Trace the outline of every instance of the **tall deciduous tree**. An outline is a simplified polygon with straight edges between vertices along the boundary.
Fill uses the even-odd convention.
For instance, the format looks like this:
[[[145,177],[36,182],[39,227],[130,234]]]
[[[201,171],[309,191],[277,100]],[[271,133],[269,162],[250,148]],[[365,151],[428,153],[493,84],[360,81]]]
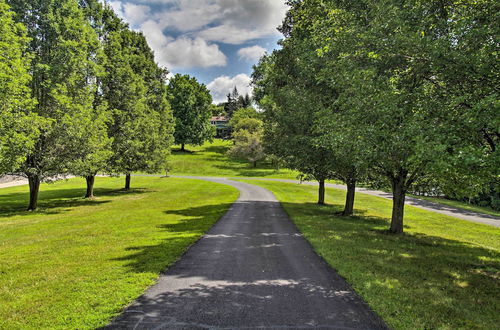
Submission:
[[[177,74],[170,81],[168,87],[169,97],[175,120],[175,134],[174,132],[175,143],[181,145],[181,150],[185,150],[185,144],[199,145],[203,144],[206,140],[211,140],[215,133],[213,128],[210,124],[212,98],[207,88],[193,77]]]
[[[95,86],[87,81],[89,70],[93,70],[93,64],[89,57],[97,41],[97,37],[85,17],[76,0],[64,0],[60,1],[48,0],[33,1],[21,0],[10,0],[9,3],[16,14],[16,20],[26,25],[30,41],[28,49],[33,56],[30,69],[32,76],[30,87],[32,94],[37,102],[34,111],[49,123],[43,127],[32,151],[28,153],[26,160],[19,171],[29,179],[30,197],[29,210],[36,210],[40,182],[68,172],[72,162],[78,154],[79,147],[78,143],[82,128],[87,126],[92,117],[92,105],[94,98]]]
[[[105,25],[104,18],[105,7],[96,0],[80,0],[79,4],[84,12],[86,18],[94,30],[98,38],[98,42],[94,44],[94,46],[89,55],[89,60],[93,65],[93,69],[87,71],[87,81],[94,89],[94,99],[92,103],[92,111],[91,118],[86,127],[82,127],[78,139],[80,147],[78,155],[72,164],[71,169],[72,174],[81,176],[85,178],[87,187],[85,197],[90,198],[94,197],[94,188],[95,176],[108,168],[109,161],[113,153],[111,148],[112,140],[108,135],[108,126],[111,122],[112,118],[103,94],[103,82],[105,74],[104,67],[106,61],[106,57],[104,53],[104,39],[106,35],[104,27]]]
[[[281,28],[286,38],[281,42],[281,49],[273,52],[270,56],[263,57],[259,65],[254,68],[253,80],[256,87],[255,94],[260,106],[265,109],[267,150],[284,160],[287,166],[304,173],[306,178],[316,179],[319,183],[318,204],[324,204],[325,179],[339,179],[345,182],[347,186],[346,200],[343,215],[351,215],[353,210],[356,182],[363,173],[365,163],[360,151],[362,147],[355,135],[349,130],[349,126],[342,123],[341,109],[338,103],[339,85],[332,86],[321,80],[319,75],[325,66],[325,60],[316,55],[317,46],[310,30],[310,24],[314,23],[308,15],[318,20],[318,13],[305,12],[302,2],[293,3]],[[336,70],[332,70],[329,80],[334,80]],[[322,14],[321,5],[318,10]]]
[[[0,175],[14,171],[21,164],[25,161],[27,155],[32,149],[39,132],[39,118],[32,111],[34,104],[28,86],[30,79],[28,72],[31,57],[26,54],[28,42],[25,27],[19,23],[15,23],[13,18],[14,14],[4,0],[0,0]]]
[[[355,2],[310,0],[292,3],[297,8],[301,8],[302,14],[293,24],[304,22],[304,28],[314,40],[314,53],[324,61],[324,66],[317,75],[319,83],[324,83],[339,90],[338,103],[345,122],[357,129],[369,152],[366,156],[370,160],[371,172],[388,181],[393,191],[393,209],[390,231],[396,233],[403,232],[404,201],[406,193],[419,178],[431,175],[440,168],[445,172],[454,172],[453,159],[462,159],[465,154],[477,159],[476,164],[498,162],[498,158],[492,157],[491,140],[498,130],[485,122],[496,123],[499,118],[490,112],[497,94],[492,87],[498,79],[494,76],[495,50],[495,25],[489,15],[496,12],[494,1],[466,1],[459,4],[449,1],[435,2],[414,0],[381,2],[368,0]],[[484,142],[472,145],[470,136],[482,137]],[[459,70],[475,74],[461,77],[458,84]],[[462,80],[472,87],[464,93]],[[484,40],[484,44],[472,42],[475,37]],[[485,88],[479,87],[484,82]]]
[[[107,56],[106,68],[107,72],[104,83],[104,96],[110,108],[113,112],[113,121],[110,127],[109,134],[113,139],[113,156],[111,160],[111,170],[116,173],[122,173],[126,174],[125,189],[130,189],[131,173],[135,171],[156,172],[165,170],[167,166],[167,159],[172,141],[173,122],[167,97],[166,80],[166,71],[157,67],[154,61],[152,52],[142,34],[131,31],[127,28],[119,28],[114,31],[110,32],[106,39],[105,52]]]

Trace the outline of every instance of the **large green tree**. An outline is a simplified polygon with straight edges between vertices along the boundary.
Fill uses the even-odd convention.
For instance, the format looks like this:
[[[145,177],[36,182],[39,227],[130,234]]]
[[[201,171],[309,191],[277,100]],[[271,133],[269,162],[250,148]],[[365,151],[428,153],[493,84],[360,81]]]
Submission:
[[[104,95],[109,107],[113,112],[113,120],[109,129],[109,134],[113,139],[113,156],[111,160],[111,172],[126,174],[125,189],[130,189],[131,173],[135,171],[156,172],[165,170],[167,166],[167,159],[172,141],[173,122],[167,97],[166,80],[166,70],[157,67],[154,61],[153,54],[144,37],[141,33],[131,31],[127,28],[121,28],[108,34],[105,49],[107,58],[105,79],[103,84]]]
[[[212,98],[208,90],[204,84],[200,84],[195,78],[187,75],[176,74],[170,81],[168,86],[169,98],[175,120],[175,134],[174,132],[175,143],[181,145],[181,150],[185,150],[185,144],[197,145],[201,145],[207,140],[211,140],[215,133],[213,128],[210,124]]]
[[[325,198],[325,180],[333,178],[333,165],[330,151],[317,144],[315,140],[318,136],[315,124],[315,114],[318,109],[318,102],[303,86],[299,86],[294,79],[288,79],[298,71],[298,66],[289,64],[289,48],[283,48],[279,51],[275,51],[272,55],[264,57],[254,69],[253,79],[255,86],[255,96],[259,104],[264,110],[265,133],[264,140],[267,152],[279,158],[286,167],[297,170],[304,174],[304,178],[317,180],[319,184],[318,197],[318,204],[324,204]]]
[[[89,71],[95,70],[91,55],[98,41],[97,37],[84,15],[76,0],[64,0],[60,1],[48,0],[33,1],[19,0],[10,0],[9,3],[16,14],[15,19],[27,26],[27,34],[30,39],[28,50],[33,57],[30,68],[32,78],[29,86],[36,103],[34,111],[48,123],[42,129],[33,149],[27,155],[26,160],[18,170],[29,179],[30,193],[29,211],[36,209],[40,182],[51,179],[59,175],[68,174],[73,160],[78,156],[79,144],[82,128],[87,127],[92,118],[92,104],[94,100],[95,85],[87,80]]]
[[[282,159],[287,166],[304,173],[305,177],[319,181],[318,204],[324,204],[325,179],[339,179],[345,182],[347,186],[346,202],[343,215],[351,215],[353,210],[356,182],[363,173],[366,164],[362,149],[361,141],[358,137],[343,120],[341,108],[338,103],[339,85],[332,85],[318,79],[327,62],[316,54],[317,43],[309,26],[324,13],[320,6],[316,12],[314,7],[308,8],[301,2],[294,2],[281,27],[285,39],[281,41],[281,48],[270,55],[263,57],[260,63],[254,68],[253,81],[256,87],[255,94],[260,106],[265,110],[264,115],[266,119],[266,143],[268,151]],[[333,69],[329,79],[334,79],[336,73]]]
[[[92,103],[92,110],[91,119],[86,126],[80,128],[80,135],[78,139],[80,147],[78,156],[73,161],[71,167],[72,174],[85,177],[87,186],[85,197],[90,198],[94,197],[94,184],[97,173],[108,169],[110,159],[113,153],[111,148],[112,142],[112,138],[108,136],[108,125],[112,122],[111,112],[108,107],[103,94],[103,82],[106,73],[104,67],[107,59],[104,53],[105,28],[105,15],[106,7],[96,0],[79,0],[80,7],[84,12],[86,18],[98,36],[99,42],[93,44],[94,48],[90,52],[90,60],[93,65],[93,69],[87,71],[87,81],[94,86],[94,99]]]
[[[28,86],[30,79],[28,72],[30,63],[30,57],[26,52],[28,41],[25,27],[19,23],[15,23],[13,18],[14,14],[4,0],[0,0],[0,175],[15,171],[19,165],[24,162],[28,153],[32,150],[39,131],[39,119],[32,111],[34,104]]]
[[[407,192],[421,178],[438,173],[456,173],[456,168],[451,160],[476,158],[479,162],[495,163],[490,141],[497,131],[494,127],[499,117],[494,111],[496,95],[493,87],[498,78],[494,73],[494,39],[496,34],[493,21],[488,15],[496,12],[492,1],[465,1],[458,4],[451,1],[359,1],[355,2],[311,0],[293,3],[294,8],[299,8],[302,14],[292,23],[296,26],[303,22],[302,28],[314,39],[314,53],[324,62],[323,68],[317,73],[317,82],[327,84],[339,92],[337,104],[343,113],[342,121],[357,130],[366,148],[373,180],[386,179],[393,191],[393,209],[390,231],[396,233],[403,232],[404,201]],[[480,88],[480,81],[486,85],[479,91],[464,92],[456,79],[463,68],[468,68],[472,76],[461,75],[462,79],[470,82],[471,90]],[[471,41],[479,34],[486,44],[480,46]],[[483,138],[484,143],[471,143],[470,135]],[[472,167],[468,168],[476,173],[470,177],[479,179],[482,171]],[[472,101],[461,105],[465,97]]]

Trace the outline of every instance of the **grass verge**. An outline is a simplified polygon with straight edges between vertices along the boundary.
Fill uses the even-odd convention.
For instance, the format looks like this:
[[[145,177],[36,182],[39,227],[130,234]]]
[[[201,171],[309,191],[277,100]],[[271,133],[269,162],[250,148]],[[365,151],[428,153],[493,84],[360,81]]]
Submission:
[[[327,188],[327,206],[321,207],[315,204],[317,188],[303,185],[255,180],[243,180],[271,190],[281,202],[288,213],[300,230],[322,257],[343,276],[376,312],[394,329],[453,329],[466,328],[495,329],[500,323],[500,301],[498,297],[500,273],[500,228],[474,223],[408,206],[405,215],[405,235],[387,235],[391,209],[391,200],[360,194],[356,196],[355,217],[340,217],[333,214],[342,210],[345,192]]]
[[[208,182],[177,179],[134,177],[132,183],[133,189],[127,192],[120,190],[123,185],[123,178],[96,178],[96,199],[84,201],[85,183],[83,179],[74,179],[41,186],[40,209],[36,213],[24,212],[28,197],[27,186],[0,189],[0,329],[93,329],[106,324],[157,279],[159,273],[175,261],[179,256],[223,215],[238,195],[237,190],[231,187]]]
[[[187,151],[181,152],[179,146],[174,146],[171,156],[169,160],[171,167],[170,174],[175,175],[209,176],[232,177],[258,177],[295,179],[299,173],[286,169],[276,170],[269,161],[263,161],[257,162],[258,166],[254,169],[248,161],[229,158],[226,153],[232,145],[232,141],[215,139],[213,143],[206,143],[201,146],[186,146]]]
[[[467,210],[469,211],[486,214],[500,217],[500,212],[488,207],[483,207],[474,205],[464,202],[457,201],[444,198],[435,197],[421,196],[412,196],[412,197],[446,205]]]

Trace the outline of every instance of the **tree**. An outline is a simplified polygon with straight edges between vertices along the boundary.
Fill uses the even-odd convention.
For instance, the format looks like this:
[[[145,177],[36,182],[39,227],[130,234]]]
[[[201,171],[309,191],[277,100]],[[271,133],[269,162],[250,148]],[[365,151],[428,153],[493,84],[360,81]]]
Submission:
[[[500,135],[500,123],[498,93],[498,45],[496,36],[500,34],[500,28],[497,23],[499,18],[499,4],[492,1],[465,1],[458,4],[443,2],[437,7],[440,17],[436,20],[440,27],[440,49],[446,49],[446,56],[433,56],[431,64],[439,80],[439,92],[448,112],[456,118],[449,129],[454,131],[454,136],[461,137],[449,142],[450,146],[447,159],[432,169],[433,189],[437,189],[454,198],[473,200],[482,200],[493,207],[500,191],[499,171],[500,167],[500,153],[499,149]]]
[[[30,68],[31,76],[30,89],[37,102],[34,111],[49,124],[42,127],[34,148],[26,155],[26,160],[17,171],[28,178],[30,189],[29,210],[36,210],[40,182],[49,180],[56,176],[68,173],[72,162],[79,153],[78,137],[81,133],[81,128],[86,126],[92,119],[92,108],[95,86],[87,81],[87,72],[93,70],[93,64],[89,57],[98,41],[96,36],[83,14],[76,1],[70,0],[55,1],[51,0],[32,1],[20,0],[12,0],[8,2],[16,14],[15,19],[26,26],[30,40],[28,50],[33,56]]]
[[[210,124],[212,98],[208,90],[204,84],[200,84],[195,78],[188,75],[183,75],[177,74],[170,81],[168,87],[170,101],[175,121],[175,131],[174,135],[175,143],[181,145],[181,150],[185,150],[185,144],[197,145],[201,145],[207,140],[211,141],[214,135],[214,129]]]
[[[221,105],[217,105],[211,104],[210,107],[211,111],[211,115],[215,117],[221,116],[225,116],[224,108],[225,107]]]
[[[227,100],[225,104],[224,105],[224,110],[226,114],[229,118],[231,118],[233,114],[240,106],[238,102],[239,97],[239,93],[236,86],[235,86],[232,92],[227,94]]]
[[[460,3],[417,1],[360,1],[353,3],[338,1],[324,2],[312,0],[295,5],[301,8],[304,20],[293,21],[294,26],[303,24],[303,28],[310,31],[315,44],[315,52],[324,62],[323,69],[317,73],[318,83],[324,83],[339,90],[338,100],[345,122],[357,129],[369,152],[367,156],[375,180],[386,179],[393,191],[393,207],[390,231],[397,234],[403,231],[404,202],[407,191],[421,178],[427,177],[440,168],[447,173],[454,172],[452,159],[461,159],[465,151],[477,150],[474,154],[479,162],[498,162],[489,151],[479,156],[485,145],[491,145],[487,138],[495,135],[497,130],[481,119],[489,118],[489,122],[498,122],[489,110],[496,95],[491,87],[495,85],[495,76],[490,74],[495,63],[492,40],[497,31],[489,14],[496,12],[494,3],[489,1]],[[469,90],[482,90],[467,101],[467,105],[461,104],[466,94],[462,92],[455,94],[458,98],[450,98],[449,92],[463,89],[463,81],[485,83],[486,89],[477,85]],[[474,147],[470,140],[470,135],[484,138],[484,145]],[[452,83],[465,68],[477,74],[472,78],[464,76]],[[486,44],[471,42],[478,35]],[[472,115],[477,110],[485,117]],[[476,62],[476,55],[484,57]],[[474,110],[463,112],[468,106]]]
[[[103,17],[105,9],[97,0],[81,0],[79,3],[89,23],[92,27],[98,37],[99,42],[95,43],[95,48],[91,49],[90,60],[93,65],[93,70],[88,70],[86,79],[91,85],[95,84],[91,118],[86,127],[80,128],[80,136],[78,137],[79,153],[71,165],[71,172],[75,175],[85,177],[87,186],[85,198],[93,198],[95,177],[99,171],[103,171],[109,167],[109,161],[113,153],[111,148],[113,139],[108,136],[108,127],[112,120],[111,113],[104,98],[103,91],[103,82],[105,74],[104,67],[106,60],[103,41],[106,36],[104,25]]]
[[[279,158],[286,167],[302,172],[302,178],[308,180],[312,179],[317,180],[319,185],[318,194],[318,204],[325,204],[325,180],[333,178],[333,164],[331,160],[330,151],[316,143],[317,133],[315,127],[315,114],[318,105],[315,100],[306,95],[304,90],[293,83],[293,79],[284,78],[289,76],[288,68],[298,68],[294,66],[288,67],[280,64],[285,52],[275,51],[271,55],[263,57],[258,66],[254,67],[253,79],[255,86],[255,97],[261,108],[265,110],[263,114],[265,126],[264,141],[266,152]]]
[[[238,107],[241,108],[247,108],[251,107],[252,103],[251,97],[250,97],[248,93],[244,95],[246,96],[240,95],[238,98]]]
[[[264,148],[262,143],[263,129],[263,125],[262,121],[254,118],[246,118],[239,121],[238,123],[234,128],[233,137],[234,141],[234,145],[229,151],[229,155],[239,158],[245,158],[253,164],[253,168],[257,166],[257,162],[265,157]]]
[[[113,113],[113,120],[109,128],[109,134],[113,139],[113,153],[110,169],[113,173],[125,173],[125,190],[130,189],[131,173],[137,171],[142,171],[151,173],[165,170],[168,166],[167,159],[172,141],[173,122],[169,105],[166,94],[166,70],[157,67],[154,61],[153,54],[144,37],[141,33],[134,32],[125,27],[114,28],[110,25],[110,31],[108,35],[105,47],[105,52],[108,59],[106,63],[106,76],[104,82],[104,97]]]
[[[30,64],[30,57],[25,55],[28,42],[26,35],[26,28],[21,24],[14,22],[13,15],[5,1],[0,0],[0,175],[14,171],[24,162],[28,153],[32,151],[39,132],[40,118],[32,112],[34,104],[29,91],[30,76],[28,72]]]
[[[364,171],[364,159],[361,152],[363,148],[356,135],[347,130],[350,126],[343,124],[338,98],[340,85],[330,86],[317,78],[326,62],[316,54],[316,47],[309,28],[308,13],[304,16],[303,3],[297,3],[288,13],[281,29],[286,38],[281,43],[281,49],[263,58],[258,65],[254,67],[253,82],[255,86],[254,95],[261,108],[265,110],[264,115],[266,124],[265,137],[266,151],[282,160],[287,167],[300,171],[308,179],[315,179],[319,182],[318,204],[324,204],[325,183],[326,179],[339,179],[345,182],[347,186],[346,200],[343,215],[351,215],[353,211],[356,182]],[[317,13],[313,13],[314,20],[322,11],[320,5]],[[336,71],[332,70],[330,80],[334,79]]]
[[[229,126],[234,129],[238,124],[241,120],[248,118],[261,119],[262,115],[258,113],[255,109],[250,107],[245,107],[247,108],[240,108],[235,112],[234,113],[229,122]]]

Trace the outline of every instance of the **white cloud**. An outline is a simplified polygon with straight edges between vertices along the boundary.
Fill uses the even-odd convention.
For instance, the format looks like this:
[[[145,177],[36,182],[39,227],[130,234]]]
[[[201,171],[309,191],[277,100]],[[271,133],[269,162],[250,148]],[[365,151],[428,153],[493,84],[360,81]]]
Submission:
[[[266,50],[266,49],[260,46],[256,45],[251,47],[241,48],[237,53],[240,58],[246,60],[250,62],[255,62],[259,60],[261,56],[265,54]]]
[[[253,89],[251,85],[251,79],[248,75],[244,74],[239,74],[233,77],[221,76],[215,79],[206,86],[210,91],[213,98],[213,103],[218,103],[226,101],[226,96],[236,87],[240,95],[244,95],[247,94],[252,95]]]
[[[133,26],[139,25],[140,24],[147,20],[150,15],[150,7],[145,5],[136,5],[131,3],[127,3],[123,5],[123,13],[129,23]]]
[[[183,32],[197,31],[222,17],[221,8],[217,4],[212,1],[198,0],[200,1],[185,0],[175,1],[175,6],[159,13],[157,16],[159,21],[166,27],[170,27]]]
[[[126,20],[126,18],[123,11],[123,6],[121,2],[119,1],[109,1],[108,3],[116,14],[121,18]]]
[[[153,1],[137,0],[116,0],[108,2],[119,15],[132,25],[140,24],[148,13],[147,7],[156,6],[151,18],[160,24],[163,29],[170,28],[183,32],[192,32],[208,41],[217,41],[232,44],[239,44],[251,40],[272,35],[278,35],[276,28],[280,25],[288,8],[284,0],[187,0],[157,0]],[[140,3],[140,5],[132,3]]]
[[[220,8],[220,14],[216,24],[199,32],[199,36],[209,41],[214,41],[232,44],[241,44],[248,41],[260,38],[279,34],[276,28],[280,25],[288,7],[283,1],[271,0],[216,0],[215,2]]]
[[[227,59],[215,42],[230,44],[242,44],[251,40],[278,35],[276,27],[280,25],[288,7],[283,0],[136,0],[114,0],[108,2],[122,19],[130,24],[132,28],[143,31],[155,53],[157,62],[163,65],[169,65],[168,69],[183,68],[221,66],[226,65]],[[169,36],[169,32],[176,36],[175,40]],[[239,55],[247,59],[250,54]]]
[[[199,38],[192,39],[187,37],[182,37],[175,39],[166,36],[161,32],[161,24],[151,20],[145,22],[140,28],[146,37],[150,46],[155,53],[156,60],[160,65],[165,66],[169,69],[176,68],[204,67],[219,66],[225,66],[227,62],[227,58],[217,45],[206,43],[203,39]]]
[[[220,51],[218,46],[214,44],[207,44],[202,38],[191,39],[186,37],[182,37],[172,42],[169,43],[157,53],[159,63],[165,63],[169,67],[181,68],[198,67],[225,66],[227,63],[227,57]]]

